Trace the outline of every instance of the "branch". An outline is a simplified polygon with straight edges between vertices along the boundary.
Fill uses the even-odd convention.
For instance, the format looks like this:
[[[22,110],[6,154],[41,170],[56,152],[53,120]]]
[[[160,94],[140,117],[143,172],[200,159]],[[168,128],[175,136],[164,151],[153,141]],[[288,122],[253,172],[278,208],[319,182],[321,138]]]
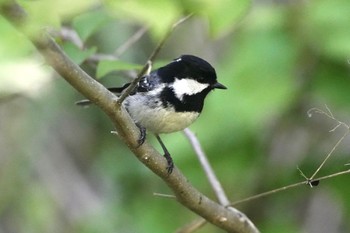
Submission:
[[[277,193],[288,190],[292,188],[295,188],[302,185],[310,185],[310,180],[304,180],[304,181],[296,183],[272,190],[265,192],[243,199],[236,201],[231,203],[230,206],[235,206],[242,203],[258,199]],[[328,179],[343,175],[348,174],[350,173],[350,169],[328,175],[317,178],[316,178],[312,181],[319,181]],[[314,186],[309,186],[312,187]]]
[[[220,204],[224,206],[228,206],[230,202],[227,197],[225,193],[210,164],[198,140],[195,135],[190,129],[186,128],[184,132],[186,136],[189,140],[198,158],[209,181],[209,182],[213,189]]]
[[[331,156],[335,150],[340,144],[348,135],[350,132],[350,126],[347,124],[343,122],[336,119],[326,104],[325,108],[326,107],[327,112],[317,108],[313,108],[309,110],[308,111],[307,113],[309,117],[312,117],[312,114],[313,112],[324,115],[329,118],[337,122],[337,125],[332,129],[328,132],[332,132],[334,131],[340,126],[344,126],[347,130],[343,135],[337,142],[335,145],[328,154],[310,178],[306,178],[309,180],[313,180],[314,178],[324,165]]]
[[[214,171],[211,166],[205,154],[199,141],[194,133],[187,127],[184,131],[185,136],[187,137],[191,144],[203,169],[212,188],[220,204],[227,207],[230,203],[229,199],[227,197],[221,184],[217,178]],[[208,222],[202,218],[198,218],[190,223],[178,229],[175,233],[188,233],[193,232],[198,229],[204,226]]]
[[[177,26],[184,22],[192,16],[192,14],[191,14],[187,16],[179,20],[179,21],[172,25],[171,29],[169,30],[153,51],[149,57],[147,61],[142,70],[138,73],[137,77],[125,90],[119,98],[118,100],[118,104],[122,105],[121,104],[130,93],[134,90],[137,85],[137,84],[147,71],[149,64],[153,63],[155,58],[163,47],[166,41],[170,36],[172,32],[176,29]]]
[[[147,32],[148,28],[149,27],[141,27],[137,32],[132,35],[126,42],[117,48],[114,54],[118,57],[120,56],[127,50],[135,43]]]
[[[117,103],[117,98],[102,85],[89,76],[64,53],[51,37],[44,33],[40,33],[30,34],[23,29],[24,24],[30,23],[30,19],[22,8],[14,1],[3,3],[0,4],[0,13],[19,30],[23,32],[28,37],[45,59],[48,64],[78,91],[93,102],[99,107],[108,115],[115,126],[118,135],[141,162],[165,181],[168,186],[172,189],[178,201],[189,209],[206,219],[206,220],[227,231],[236,233],[255,232],[259,232],[251,222],[247,222],[242,213],[236,212],[222,206],[214,202],[194,188],[188,181],[188,180],[179,170],[175,168],[169,177],[166,170],[166,161],[151,145],[146,142],[141,146],[137,148],[137,140],[139,136],[139,130],[123,107]]]
[[[119,57],[133,45],[147,32],[148,28],[146,27],[142,27],[134,34],[124,43],[116,49],[114,53],[110,54],[94,54],[87,59],[90,61],[97,62],[101,60],[119,60]]]

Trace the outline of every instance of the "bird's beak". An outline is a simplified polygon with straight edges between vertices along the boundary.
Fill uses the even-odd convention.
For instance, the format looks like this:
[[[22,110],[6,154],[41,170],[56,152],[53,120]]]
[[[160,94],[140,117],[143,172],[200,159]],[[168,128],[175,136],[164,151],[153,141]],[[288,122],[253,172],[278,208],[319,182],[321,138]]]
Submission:
[[[219,89],[226,89],[228,88],[223,85],[223,84],[216,82],[216,83],[212,85],[213,90],[214,88]]]

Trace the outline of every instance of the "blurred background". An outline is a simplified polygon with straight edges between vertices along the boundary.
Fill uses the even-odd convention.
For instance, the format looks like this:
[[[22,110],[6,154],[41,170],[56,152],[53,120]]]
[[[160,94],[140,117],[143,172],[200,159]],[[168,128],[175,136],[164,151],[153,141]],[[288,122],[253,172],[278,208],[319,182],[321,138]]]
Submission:
[[[307,110],[317,107],[326,111],[326,104],[337,119],[346,123],[350,121],[350,0],[291,1],[285,0],[228,1],[224,0],[149,1],[135,0],[125,1],[69,0],[18,1],[32,17],[31,28],[47,28],[66,52],[87,72],[106,86],[117,86],[129,81],[144,62],[172,23],[191,12],[196,13],[174,31],[157,58],[156,66],[166,63],[182,54],[193,54],[208,60],[216,69],[218,78],[229,90],[211,93],[207,99],[202,115],[190,128],[198,137],[230,200],[235,201],[260,193],[304,180],[298,171],[297,166],[308,176],[312,174],[347,129],[342,127],[330,132],[338,123],[318,113],[308,117]],[[169,188],[155,175],[142,165],[116,136],[110,133],[114,126],[99,108],[93,107],[83,109],[74,105],[75,101],[84,98],[50,68],[26,38],[12,27],[4,18],[0,18],[0,233],[73,232],[79,233],[102,232],[144,233],[149,232],[173,232],[199,217],[173,200],[154,196],[153,193],[171,194]],[[344,233],[350,231],[350,175],[345,175],[323,181],[316,187],[302,186],[239,205],[236,207],[246,213],[262,232]],[[173,157],[176,165],[200,191],[214,199],[214,195],[190,145],[183,133],[179,132],[162,137]],[[345,164],[350,163],[350,138],[348,137],[338,146],[317,177],[349,169]],[[206,233],[223,231],[208,224],[196,232]],[[160,148],[154,137],[149,134],[148,139],[156,148]]]

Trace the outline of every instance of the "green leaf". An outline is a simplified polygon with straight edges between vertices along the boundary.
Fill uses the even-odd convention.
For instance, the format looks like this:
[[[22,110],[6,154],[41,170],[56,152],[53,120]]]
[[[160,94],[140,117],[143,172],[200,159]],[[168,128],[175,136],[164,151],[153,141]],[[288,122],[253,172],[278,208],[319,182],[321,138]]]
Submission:
[[[220,36],[230,31],[238,20],[247,12],[251,4],[251,0],[215,0],[199,0],[177,1],[165,0],[161,1],[157,0],[130,0],[128,1],[114,0],[107,1],[108,7],[118,17],[125,19],[131,19],[136,21],[145,25],[149,25],[153,36],[160,38],[170,29],[172,25],[183,16],[183,12],[194,13],[206,17],[209,21],[211,33],[215,36]]]
[[[237,22],[249,9],[251,4],[251,0],[218,0],[214,1],[210,0],[199,0],[195,1],[194,0],[190,1],[183,1],[184,6],[187,11],[196,13],[207,18],[209,22],[210,27],[209,29],[212,35],[216,37],[221,36],[229,32],[234,27]]]
[[[107,60],[105,60],[98,63],[96,78],[100,78],[113,71],[129,70],[140,69],[142,68],[142,65],[136,64],[134,63],[130,63],[118,60],[113,61]]]
[[[74,18],[73,22],[73,26],[76,30],[82,40],[85,41],[91,35],[98,30],[98,28],[106,22],[109,18],[105,11],[101,10],[97,11],[93,11],[82,14]]]
[[[62,45],[63,50],[67,53],[67,54],[76,64],[80,64],[85,61],[85,60],[96,52],[97,48],[95,47],[83,50],[79,49],[77,46],[70,42],[67,42]]]
[[[178,3],[175,1],[163,0],[165,1],[155,0],[131,0],[127,1],[121,0],[111,0],[107,1],[109,9],[118,17],[125,19],[125,18],[134,20],[144,25],[149,25],[152,35],[156,37],[156,38],[160,38],[168,31],[172,24],[176,22],[181,16],[182,9],[180,8]]]
[[[347,60],[349,58],[350,50],[350,45],[349,41],[350,35],[350,1],[346,0],[331,1],[323,0],[313,2],[312,0],[309,5],[308,3],[303,16],[300,20],[302,24],[304,34],[311,45],[321,53],[325,55],[341,61]]]
[[[226,34],[231,31],[242,16],[246,14],[251,5],[251,1],[247,0],[234,0],[236,1],[228,0],[223,0],[219,1],[212,1],[213,5],[209,8],[207,12],[209,20],[211,34],[216,37]]]
[[[22,0],[20,3],[28,13],[30,16],[30,24],[25,26],[27,26],[26,30],[29,32],[35,33],[39,30],[46,27],[56,27],[58,28],[61,24],[61,22],[75,15],[80,13],[94,5],[99,1],[95,0],[74,0],[76,1],[68,0],[62,0],[58,1],[54,0],[36,1],[26,1]]]
[[[153,70],[157,69],[166,65],[171,61],[167,60],[155,60],[157,61],[153,62],[152,66],[152,70]]]
[[[13,27],[10,23],[3,19],[0,19],[0,55],[0,63],[5,62],[9,62],[13,59],[16,62],[18,58],[28,57],[28,55],[30,55],[34,48],[33,44],[29,41],[24,39],[22,34]]]

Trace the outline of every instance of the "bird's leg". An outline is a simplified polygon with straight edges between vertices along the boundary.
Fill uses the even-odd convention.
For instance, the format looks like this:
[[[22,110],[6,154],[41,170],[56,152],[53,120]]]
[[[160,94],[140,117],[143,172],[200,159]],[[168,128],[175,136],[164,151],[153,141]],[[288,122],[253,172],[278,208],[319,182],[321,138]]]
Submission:
[[[138,141],[137,140],[138,144],[137,147],[139,147],[145,142],[146,136],[146,128],[142,127],[140,124],[136,123],[137,128],[138,127],[140,131],[140,135]]]
[[[165,157],[167,161],[167,165],[166,169],[169,176],[172,173],[174,166],[173,160],[171,156],[161,139],[158,134],[155,134],[156,137],[162,148],[164,152],[164,157]]]

